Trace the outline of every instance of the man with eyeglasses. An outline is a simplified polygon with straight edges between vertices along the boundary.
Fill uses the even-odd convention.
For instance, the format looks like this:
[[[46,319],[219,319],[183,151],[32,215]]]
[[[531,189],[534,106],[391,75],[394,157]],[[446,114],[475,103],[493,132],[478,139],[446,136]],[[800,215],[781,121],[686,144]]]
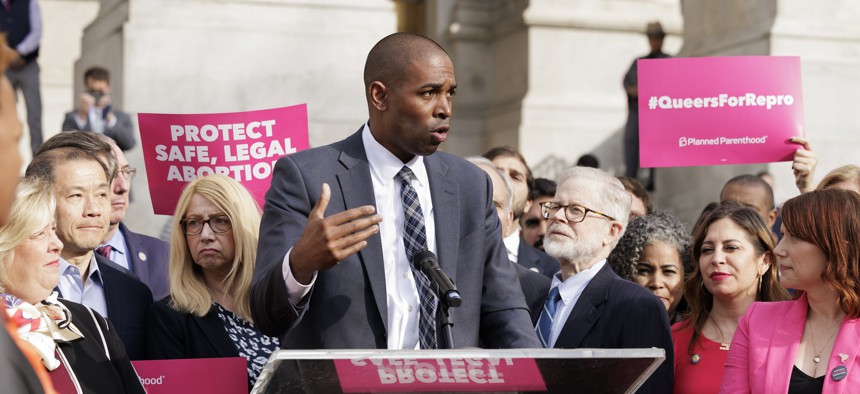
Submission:
[[[61,297],[82,304],[95,310],[111,321],[121,339],[130,358],[136,360],[145,358],[145,344],[146,314],[152,302],[152,294],[148,287],[133,273],[100,255],[94,251],[104,239],[110,223],[112,182],[118,163],[110,145],[93,133],[73,131],[60,133],[44,142],[24,173],[27,178],[40,180],[52,185],[57,202],[56,213],[57,236],[63,244],[59,266],[59,278],[58,289]]]
[[[663,348],[667,358],[640,388],[638,393],[671,393],[673,385],[673,352],[669,322],[662,303],[642,287],[619,277],[612,270],[606,259],[621,237],[627,225],[631,200],[620,181],[604,171],[586,167],[575,167],[563,173],[558,180],[558,186],[554,199],[542,204],[542,213],[550,222],[544,242],[545,251],[559,261],[561,271],[554,276],[549,294],[535,324],[538,337],[544,347],[563,348]]]
[[[169,294],[168,276],[169,246],[165,241],[130,231],[123,221],[129,206],[129,199],[131,183],[136,173],[136,169],[132,168],[120,147],[110,138],[101,134],[95,134],[99,139],[111,145],[112,150],[117,162],[117,172],[111,183],[111,209],[109,229],[101,244],[96,250],[96,252],[123,267],[133,272],[149,287],[152,292],[154,300],[159,300]]]

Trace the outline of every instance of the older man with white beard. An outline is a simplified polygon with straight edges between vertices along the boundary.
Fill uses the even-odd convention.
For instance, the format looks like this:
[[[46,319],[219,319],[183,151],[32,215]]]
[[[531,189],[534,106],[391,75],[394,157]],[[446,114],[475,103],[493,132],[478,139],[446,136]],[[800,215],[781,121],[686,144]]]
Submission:
[[[641,286],[618,277],[605,260],[622,235],[627,225],[631,200],[620,181],[604,171],[585,167],[575,167],[566,171],[559,177],[557,191],[554,200],[542,204],[542,213],[550,222],[544,242],[545,251],[559,261],[561,271],[554,276],[549,294],[543,308],[536,321],[536,331],[544,347],[565,348],[663,348],[667,357],[654,373],[639,389],[638,393],[671,393],[673,385],[673,353],[669,322],[662,303]]]

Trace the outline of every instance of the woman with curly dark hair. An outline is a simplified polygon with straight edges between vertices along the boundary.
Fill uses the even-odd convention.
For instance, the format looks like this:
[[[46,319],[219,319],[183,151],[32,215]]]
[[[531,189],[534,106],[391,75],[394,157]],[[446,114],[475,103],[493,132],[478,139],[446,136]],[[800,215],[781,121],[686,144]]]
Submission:
[[[608,258],[608,262],[616,273],[621,277],[640,284],[652,292],[663,302],[672,322],[677,307],[683,296],[685,275],[693,270],[689,251],[691,243],[689,230],[675,217],[667,213],[655,213],[637,217],[631,220],[623,236]]]

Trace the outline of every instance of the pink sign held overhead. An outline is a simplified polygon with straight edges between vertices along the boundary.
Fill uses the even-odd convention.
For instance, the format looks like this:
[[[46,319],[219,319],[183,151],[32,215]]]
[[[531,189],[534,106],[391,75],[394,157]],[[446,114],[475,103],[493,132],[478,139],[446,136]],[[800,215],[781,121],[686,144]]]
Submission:
[[[643,59],[638,61],[640,167],[663,167],[763,163],[792,160],[799,145],[787,141],[791,137],[804,135],[800,57],[751,56],[747,57],[734,57]]]
[[[262,208],[265,201],[265,194],[270,185],[274,165],[279,158],[308,148],[308,122],[306,104],[288,107],[244,112],[212,114],[163,114],[139,113],[138,119],[150,193],[155,214],[172,215],[181,192],[185,185],[196,178],[216,173],[232,177],[244,185]]]

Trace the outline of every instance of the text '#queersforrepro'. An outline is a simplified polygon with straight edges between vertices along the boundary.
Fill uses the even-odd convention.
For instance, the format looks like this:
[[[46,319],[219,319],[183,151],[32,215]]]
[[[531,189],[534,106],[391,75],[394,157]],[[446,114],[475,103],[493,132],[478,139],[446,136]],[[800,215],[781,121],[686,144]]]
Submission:
[[[790,106],[794,104],[794,97],[788,94],[782,95],[759,95],[755,93],[747,93],[739,96],[734,95],[722,94],[706,97],[673,97],[665,95],[661,96],[651,96],[648,101],[648,109],[653,110],[699,109],[707,108],[742,107],[761,107],[768,110],[781,106]]]

